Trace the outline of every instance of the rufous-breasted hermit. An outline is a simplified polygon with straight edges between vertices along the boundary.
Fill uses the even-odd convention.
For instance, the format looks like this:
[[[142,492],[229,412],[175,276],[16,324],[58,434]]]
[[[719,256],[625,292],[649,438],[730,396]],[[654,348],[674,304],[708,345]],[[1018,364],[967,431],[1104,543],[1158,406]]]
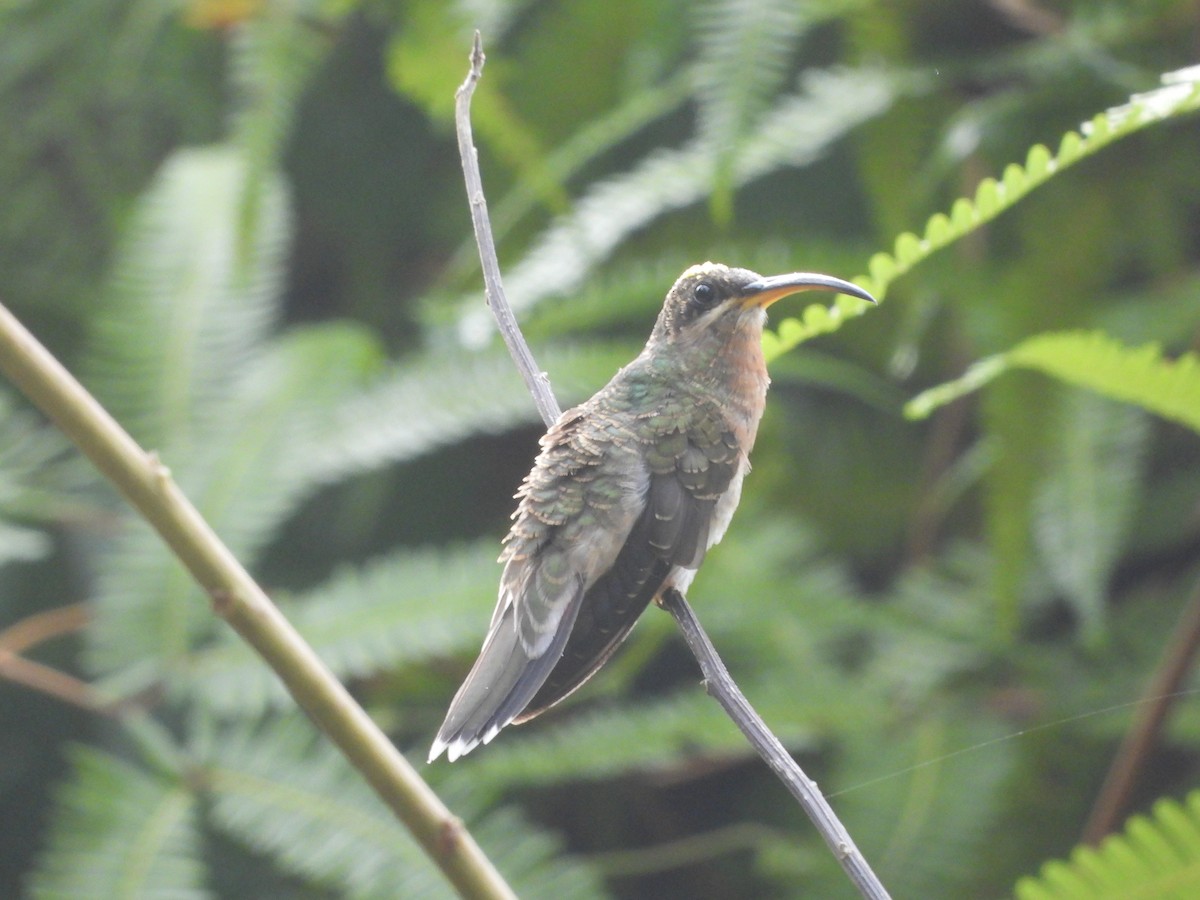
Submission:
[[[831,290],[875,302],[868,292],[846,281],[819,274],[793,273],[766,278],[745,269],[707,263],[688,268],[672,286],[644,350],[589,400],[563,413],[541,440],[541,451],[518,493],[519,504],[503,550],[499,597],[480,655],[455,696],[430,752],[431,762],[445,750],[451,761],[494,738],[504,726],[533,718],[577,689],[614,653],[647,605],[669,587],[685,593],[707,550],[721,539],[737,506],[769,385],[761,344],[768,305],[799,290]]]

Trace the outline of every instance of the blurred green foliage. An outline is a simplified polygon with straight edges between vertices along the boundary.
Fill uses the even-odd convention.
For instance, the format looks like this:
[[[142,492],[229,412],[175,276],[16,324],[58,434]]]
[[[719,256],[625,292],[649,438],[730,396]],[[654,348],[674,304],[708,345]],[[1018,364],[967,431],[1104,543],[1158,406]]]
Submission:
[[[1137,895],[1186,899],[1194,894],[1190,878],[1180,878],[1180,872],[1194,865],[1200,854],[1200,794],[1192,792],[1183,803],[1166,798],[1154,804],[1151,816],[1134,816],[1127,823],[1123,833],[1111,835],[1097,848],[1085,846],[1076,849],[1069,861],[1051,861],[1045,865],[1037,878],[1023,878],[1018,883],[1016,893],[1018,900],[1065,900],[1070,897],[1091,900],[1119,900]]]
[[[511,298],[564,405],[586,397],[637,351],[674,276],[706,257],[771,273],[803,268],[871,279],[888,297],[878,309],[773,310],[773,388],[738,518],[697,579],[690,597],[745,692],[824,788],[895,897],[999,896],[1075,845],[1110,760],[1200,575],[1200,435],[1195,431],[1200,300],[1200,138],[1191,85],[1096,120],[1195,61],[1200,15],[1189,0],[997,3],[729,0],[639,2],[482,0],[103,0],[65,5],[35,0],[0,10],[2,298],[173,472],[207,517],[407,754],[420,759],[487,626],[511,495],[533,456],[539,423],[485,313],[450,116],[475,26],[490,57],[474,107],[475,129]],[[0,397],[0,723],[0,896],[439,897],[449,889],[342,761],[320,742],[261,664],[212,618],[205,599],[153,536],[11,390]],[[708,698],[668,618],[650,610],[623,653],[569,703],[455,764],[422,769],[525,897],[851,897],[851,889],[809,825]],[[1200,766],[1200,707],[1184,693],[1140,776],[1131,811],[1195,788]],[[11,665],[15,655],[72,676],[71,702],[45,690],[44,671]],[[1151,854],[1175,807],[1162,807],[1129,852]],[[921,393],[928,419],[905,420],[904,402]]]

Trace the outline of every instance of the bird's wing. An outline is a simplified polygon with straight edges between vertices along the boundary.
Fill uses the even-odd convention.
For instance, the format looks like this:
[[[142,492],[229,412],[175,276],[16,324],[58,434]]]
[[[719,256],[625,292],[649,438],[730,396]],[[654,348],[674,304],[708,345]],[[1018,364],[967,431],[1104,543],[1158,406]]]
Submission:
[[[451,762],[483,743],[487,743],[528,704],[560,657],[578,611],[582,586],[564,612],[559,630],[545,652],[540,656],[531,658],[519,640],[513,604],[498,607],[499,616],[488,633],[479,656],[451,704],[445,720],[430,750],[429,759],[432,763],[445,749]]]
[[[632,441],[598,409],[567,411],[543,439],[541,453],[518,495],[521,500],[505,547],[499,600],[482,652],[455,697],[429,756],[432,761],[445,749],[452,760],[489,741],[510,722],[530,719],[581,686],[612,655],[674,567],[696,569],[707,548],[714,507],[742,463],[736,440],[716,410],[699,417],[694,409],[644,424],[640,438]]]
[[[542,451],[518,493],[520,503],[500,561],[505,562],[496,609],[479,657],[452,702],[429,756],[433,759],[446,749],[451,760],[490,740],[528,704],[560,657],[573,626],[586,586],[611,564],[640,507],[639,485],[647,477],[635,467],[629,469],[631,484],[596,477],[607,456],[611,438],[603,429],[603,420],[577,409],[567,411],[542,439]]]
[[[655,434],[643,452],[650,472],[645,504],[611,566],[586,590],[561,658],[527,706],[513,721],[524,722],[555,704],[586,682],[612,655],[675,567],[690,569],[698,567],[708,547],[715,506],[744,462],[735,437],[715,410],[708,416],[691,415],[690,429]]]

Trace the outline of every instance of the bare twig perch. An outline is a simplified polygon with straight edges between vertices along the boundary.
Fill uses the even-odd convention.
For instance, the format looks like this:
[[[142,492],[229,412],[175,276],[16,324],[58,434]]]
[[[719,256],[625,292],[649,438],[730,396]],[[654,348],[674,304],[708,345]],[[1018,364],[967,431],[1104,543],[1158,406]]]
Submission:
[[[152,453],[146,453],[4,306],[0,306],[0,370],[65,433],[151,524],[210,597],[217,612],[266,660],[304,711],[315,721],[419,842],[464,898],[516,898],[470,835],[336,679],[235,558],[176,485],[167,467]]]
[[[475,88],[482,73],[484,58],[480,34],[476,31],[470,60],[471,64],[467,77],[456,93],[456,131],[474,230],[481,260],[487,302],[497,322],[500,331],[545,423],[549,426],[559,417],[561,410],[553,394],[546,374],[538,369],[504,292],[497,255],[486,204],[470,120],[470,105]]]
[[[682,594],[669,589],[660,602],[674,616],[705,677],[707,687],[767,763],[798,800],[859,892],[869,900],[887,900],[887,893],[812,780],[807,777],[736,686]],[[469,120],[471,96],[481,75],[484,59],[480,37],[477,31],[470,60],[470,72],[456,95],[456,123],[460,150],[475,232],[482,262],[488,302],[547,427],[559,417],[559,408],[545,375],[537,367],[504,295]]]
[[[663,594],[661,605],[674,616],[684,638],[701,667],[707,692],[717,700],[766,763],[798,801],[863,897],[880,900],[889,896],[815,783],[807,777],[783,745],[753,708],[733,680],[683,595],[673,589]]]

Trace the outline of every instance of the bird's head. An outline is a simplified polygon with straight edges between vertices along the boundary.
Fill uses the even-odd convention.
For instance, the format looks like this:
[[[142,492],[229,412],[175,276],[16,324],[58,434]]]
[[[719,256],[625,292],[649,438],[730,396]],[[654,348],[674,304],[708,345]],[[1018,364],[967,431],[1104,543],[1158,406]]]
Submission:
[[[874,298],[866,291],[850,282],[820,274],[801,272],[765,277],[746,269],[732,268],[718,263],[707,262],[690,267],[682,274],[670,290],[651,337],[652,342],[688,341],[704,335],[728,336],[743,328],[752,327],[760,330],[765,320],[765,309],[777,300],[797,292],[811,290],[828,290],[846,294],[874,303]]]

